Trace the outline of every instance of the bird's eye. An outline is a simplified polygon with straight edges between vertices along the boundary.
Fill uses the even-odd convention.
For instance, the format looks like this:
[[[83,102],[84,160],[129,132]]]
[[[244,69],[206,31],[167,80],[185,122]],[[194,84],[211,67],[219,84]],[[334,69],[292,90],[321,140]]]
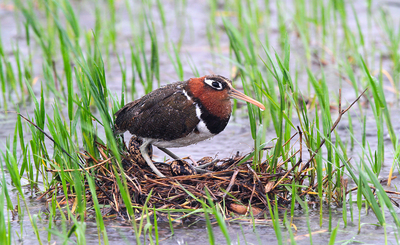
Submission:
[[[217,90],[222,90],[223,88],[223,84],[221,82],[213,80],[205,79],[205,83],[206,83],[210,86]]]
[[[222,85],[218,82],[214,82],[216,81],[212,82],[212,86],[216,88],[220,88],[221,86]]]

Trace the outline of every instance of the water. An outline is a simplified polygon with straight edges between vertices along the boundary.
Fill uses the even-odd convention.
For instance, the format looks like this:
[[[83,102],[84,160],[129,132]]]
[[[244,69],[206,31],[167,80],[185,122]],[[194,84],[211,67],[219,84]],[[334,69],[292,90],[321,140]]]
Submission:
[[[214,73],[229,76],[232,68],[226,60],[213,54],[209,47],[205,31],[208,14],[192,14],[209,12],[206,1],[189,1],[186,13],[182,18],[186,20],[187,29],[182,46],[182,54],[189,53],[201,74]],[[190,155],[197,161],[205,156],[224,158],[235,155],[237,151],[244,153],[250,152],[253,146],[248,120],[243,118],[240,109],[223,132],[212,139],[188,147],[172,149],[175,154],[182,157]],[[344,228],[342,218],[342,210],[334,207],[332,218],[333,229],[339,223],[337,242],[352,240],[369,244],[378,244],[384,241],[384,228],[376,225],[377,221],[372,212],[366,213],[364,209],[360,217],[362,225],[361,232],[358,234],[358,214],[354,212],[354,221]],[[159,234],[163,244],[196,244],[209,242],[205,222],[191,219],[174,224],[175,235],[170,236],[169,223],[159,222]],[[234,245],[239,243],[257,244],[260,240],[262,244],[276,243],[275,233],[269,220],[263,220],[257,223],[256,229],[244,222],[241,226],[237,223],[228,223],[228,230]],[[13,58],[13,50],[17,41],[21,52],[26,54],[27,50],[26,42],[21,32],[21,17],[17,20],[13,11],[0,4],[0,20],[2,43],[8,56]],[[105,220],[110,244],[129,243],[136,240],[131,226],[120,219]],[[17,217],[10,219],[14,243],[33,244],[37,243],[28,215]],[[118,36],[118,53],[128,55],[129,46],[131,37],[129,20],[122,1],[117,1],[119,17],[117,26]],[[309,215],[313,244],[326,244],[329,240],[328,225],[329,215],[324,207],[323,224],[320,228],[320,211],[311,209]],[[294,232],[295,240],[300,244],[309,244],[307,217],[302,210],[297,210],[294,222],[298,230]],[[121,74],[115,54],[109,62],[111,67],[107,72],[108,87],[118,94],[121,88]],[[2,128],[0,132],[0,148],[4,151],[6,138],[13,134],[16,116],[11,112],[7,117],[0,113],[0,124]],[[160,66],[163,84],[179,80],[167,55],[160,53]],[[79,14],[80,21],[89,30],[94,27],[94,14],[88,3],[81,3]],[[345,83],[329,83],[332,93],[337,95],[338,87],[342,88],[343,102],[352,102],[356,97],[351,85]],[[375,120],[371,111],[367,112],[367,140],[372,150],[377,148]],[[390,141],[385,140],[385,162],[380,177],[384,180],[388,175],[393,161],[394,153]],[[87,219],[86,224],[86,237],[88,244],[98,243],[97,225],[93,219]],[[293,61],[297,62],[305,57],[300,40],[292,36],[291,41]],[[355,1],[354,5],[363,29],[367,28],[365,1]],[[33,198],[28,200],[28,208],[32,214],[46,213],[46,204]],[[395,243],[394,228],[390,213],[385,211],[389,242]],[[42,219],[38,223],[41,238],[46,241],[48,236],[46,215],[41,215]],[[329,64],[324,69],[328,81],[338,80],[335,64]],[[277,23],[271,23],[270,45],[277,48],[278,38]],[[349,141],[346,116],[339,125],[338,131],[342,139]],[[165,7],[168,21],[173,22],[175,18],[173,3],[166,0]],[[223,34],[220,41],[222,55],[229,56],[229,45],[227,37]],[[10,177],[6,172],[6,180],[13,205],[17,204],[17,194],[10,183]],[[226,240],[216,224],[214,227],[216,244],[224,244]],[[42,79],[39,54],[35,53],[33,60],[38,61],[34,66],[35,75]],[[361,141],[362,129],[357,120],[353,120],[354,133],[357,140]],[[299,76],[300,87],[307,92],[307,74],[302,72]],[[175,42],[180,34],[179,27],[170,27],[170,36]],[[193,77],[189,64],[183,63],[185,78]],[[391,114],[393,123],[399,121],[399,110],[395,106]],[[385,185],[385,189],[396,191],[400,180],[394,179],[390,188]],[[72,226],[56,221],[56,229],[61,231]],[[372,26],[371,36],[380,35],[380,29],[376,26]],[[351,153],[357,159],[361,149],[357,145]],[[276,138],[271,126],[266,139]],[[272,4],[272,19],[276,20],[277,8]],[[52,235],[51,242],[62,242],[63,238]],[[23,113],[32,115],[33,106],[29,105]],[[156,149],[154,153],[159,160],[165,155]],[[393,93],[388,92],[387,100],[396,101]],[[383,60],[384,69],[390,70],[390,62]],[[395,134],[400,135],[400,125],[394,124]],[[40,82],[33,87],[35,92],[40,91]],[[349,17],[350,26],[356,27],[354,19]],[[47,104],[50,108],[53,99],[48,99]],[[138,87],[139,94],[143,94],[142,88]],[[394,14],[398,8],[390,8]],[[355,116],[356,107],[350,113]],[[347,209],[349,222],[351,213]],[[290,237],[284,237],[284,241],[289,241]],[[313,69],[319,69],[319,65],[315,65]],[[377,46],[386,49],[383,44]],[[388,80],[384,79],[385,84],[389,84]],[[29,196],[28,189],[25,196]],[[352,199],[355,200],[355,191]]]

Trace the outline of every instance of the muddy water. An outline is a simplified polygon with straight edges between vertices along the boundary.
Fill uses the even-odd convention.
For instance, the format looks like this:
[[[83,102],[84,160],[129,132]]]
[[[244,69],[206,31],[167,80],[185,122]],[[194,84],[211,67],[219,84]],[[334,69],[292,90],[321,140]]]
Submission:
[[[206,34],[206,25],[208,14],[190,14],[194,13],[208,13],[207,1],[190,1],[181,19],[187,20],[182,47],[182,54],[189,53],[201,74],[215,73],[230,76],[231,67],[227,61],[213,54],[208,45]],[[212,139],[188,147],[172,149],[174,153],[182,157],[191,155],[196,161],[205,156],[215,156],[219,158],[229,157],[237,152],[246,153],[252,150],[252,140],[247,118],[242,118],[243,111],[238,111],[237,115],[232,119],[224,132]],[[354,213],[354,221],[349,223],[347,228],[343,227],[342,214],[343,210],[336,208],[333,212],[333,227],[340,223],[337,241],[353,240],[374,244],[382,243],[384,236],[384,228],[372,225],[377,223],[373,213],[366,213],[364,209],[361,216],[362,229],[359,235],[357,226],[358,216]],[[159,234],[163,244],[197,244],[207,243],[208,239],[205,223],[201,222],[185,221],[174,225],[175,234],[171,237],[168,223],[159,223]],[[27,52],[24,36],[20,34],[22,18],[16,19],[14,11],[0,4],[0,21],[2,42],[8,56],[13,57],[12,51],[17,40],[22,53]],[[258,224],[254,232],[252,226],[233,223],[228,224],[228,230],[235,245],[237,238],[243,245],[246,241],[250,244],[262,243],[260,244],[276,243],[275,234],[270,221]],[[128,57],[129,45],[131,41],[130,24],[122,1],[117,1],[119,18],[117,23],[118,39],[118,53]],[[111,244],[129,243],[135,240],[133,231],[129,225],[122,222],[108,220],[107,225],[108,237]],[[329,241],[328,224],[328,213],[323,213],[323,226],[319,226],[319,211],[311,209],[309,217],[311,230],[314,244],[325,244]],[[15,243],[33,244],[37,242],[29,221],[25,214],[19,221],[17,217],[11,221],[12,234],[22,231],[22,240],[18,240],[18,235],[12,235]],[[328,65],[324,69],[333,97],[337,94],[338,88],[343,88],[343,101],[352,101],[355,97],[355,93],[349,84],[336,82],[337,78],[335,64]],[[307,217],[301,210],[297,210],[294,222],[298,230],[294,234],[298,244],[309,244]],[[116,56],[112,54],[110,62],[111,67],[107,72],[107,77],[109,88],[119,94],[121,86],[121,75]],[[178,80],[167,54],[160,50],[160,68],[162,75],[162,83],[168,83]],[[0,131],[0,147],[4,152],[6,138],[10,136],[14,130],[15,115],[4,116],[0,113],[0,126],[4,129]],[[169,26],[170,38],[176,41],[182,29],[178,27],[172,2],[165,2],[166,16]],[[377,144],[375,120],[371,111],[367,109],[367,139],[371,149],[376,149]],[[90,4],[81,2],[79,14],[80,21],[88,30],[94,26],[94,11],[86,10]],[[294,64],[304,61],[304,55],[301,40],[293,35],[290,37]],[[89,244],[99,243],[96,222],[88,220],[86,224],[86,239]],[[388,174],[393,161],[393,148],[388,140],[386,140],[385,164],[380,177],[385,178]],[[366,19],[367,13],[364,1],[355,1],[354,5],[357,11],[363,30],[368,29]],[[277,47],[278,39],[277,23],[273,21],[270,25],[269,35],[271,47]],[[29,210],[34,214],[46,211],[44,204],[33,199],[28,202]],[[361,141],[361,126],[355,112],[351,112],[353,116],[353,124],[356,138]],[[222,34],[220,43],[222,55],[229,56],[229,44],[226,36]],[[45,242],[49,233],[44,230],[47,225],[45,215],[42,215],[43,220],[38,222],[41,237]],[[40,56],[35,52],[34,75],[42,79]],[[345,118],[341,123],[338,131],[343,140],[349,140],[349,134],[346,128],[347,123]],[[226,243],[217,225],[214,228],[216,243],[221,244]],[[306,73],[299,72],[299,85],[307,91],[306,83],[307,79]],[[381,29],[375,26],[368,32],[370,37],[381,36]],[[185,78],[193,77],[191,70],[188,64],[184,63]],[[387,231],[390,242],[395,242],[392,226],[388,226]],[[394,122],[399,121],[399,110],[394,108],[392,114]],[[10,191],[10,196],[14,205],[17,203],[15,191]],[[351,155],[356,158],[360,153],[360,148],[356,146]],[[277,20],[275,5],[272,3],[272,20]],[[385,189],[396,190],[399,180],[395,179],[391,187]],[[271,139],[275,137],[274,131],[271,127],[266,138]],[[165,157],[163,153],[156,149],[155,154],[159,160]],[[395,96],[387,91],[387,99],[394,102]],[[356,28],[356,24],[353,18],[349,18],[350,26]],[[32,106],[28,106],[24,114],[32,114]],[[394,124],[396,134],[400,134],[400,125]],[[382,40],[377,42],[378,48],[385,49]],[[386,211],[387,222],[392,225],[392,219]],[[13,189],[10,183],[10,177],[6,175],[9,190]],[[33,87],[36,92],[40,91],[40,82]],[[384,60],[385,69],[390,70],[389,62]],[[61,242],[63,239],[52,236],[51,240]],[[57,228],[63,230],[61,223],[56,222]],[[391,9],[391,14],[399,9],[384,6]],[[48,102],[49,110],[51,107],[51,98]],[[383,4],[376,4],[376,10]],[[160,43],[164,39],[160,33]],[[139,86],[139,94],[144,94]],[[319,70],[317,65],[312,69]],[[157,15],[154,9],[153,14]],[[388,84],[387,80],[383,81]]]

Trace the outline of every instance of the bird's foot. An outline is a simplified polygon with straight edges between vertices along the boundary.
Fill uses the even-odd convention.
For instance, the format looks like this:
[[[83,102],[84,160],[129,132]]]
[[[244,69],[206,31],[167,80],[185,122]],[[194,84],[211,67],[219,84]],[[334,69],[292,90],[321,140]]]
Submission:
[[[204,164],[200,166],[194,166],[186,161],[181,159],[177,159],[177,160],[172,161],[170,165],[170,170],[173,176],[188,175],[200,174],[205,173],[211,172],[211,171],[204,169],[218,162],[219,160],[220,159],[216,159],[208,163]]]
[[[215,159],[210,162],[197,166],[196,169],[203,169],[215,164],[219,161],[219,159]]]
[[[191,160],[193,164],[191,165],[194,167],[198,167],[199,164],[190,156],[186,157]]]

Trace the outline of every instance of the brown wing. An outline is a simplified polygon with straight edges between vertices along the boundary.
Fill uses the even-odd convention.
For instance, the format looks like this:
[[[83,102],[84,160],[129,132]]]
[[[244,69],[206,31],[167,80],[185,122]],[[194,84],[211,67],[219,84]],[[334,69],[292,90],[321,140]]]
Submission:
[[[116,118],[115,123],[116,133],[121,133],[126,131],[130,129],[134,121],[133,119],[143,112],[151,108],[161,101],[167,97],[171,96],[175,92],[176,92],[179,87],[183,85],[182,83],[173,83],[157,89],[146,95],[141,98],[127,104],[115,113]]]
[[[158,89],[139,99],[126,105],[116,113],[115,126],[118,132],[122,132],[129,130],[130,133],[140,137],[151,138],[166,140],[171,140],[183,137],[194,130],[199,121],[196,115],[196,108],[194,102],[186,97],[182,91],[183,83],[175,83]]]

